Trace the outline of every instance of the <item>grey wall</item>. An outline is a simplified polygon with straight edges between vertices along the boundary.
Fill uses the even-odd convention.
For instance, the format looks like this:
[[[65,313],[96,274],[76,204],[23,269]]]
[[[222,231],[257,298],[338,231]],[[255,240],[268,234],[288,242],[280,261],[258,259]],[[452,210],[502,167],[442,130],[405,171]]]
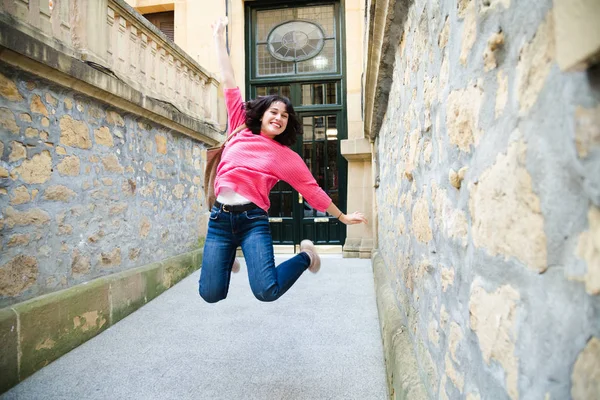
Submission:
[[[0,64],[0,308],[35,296],[69,287],[94,278],[154,262],[198,248],[205,234],[206,226],[201,179],[204,166],[201,153],[204,144],[132,114],[125,113],[106,104],[4,64]]]
[[[379,246],[401,310],[405,313],[421,374],[431,398],[504,399],[592,399],[600,393],[600,147],[600,70],[575,73],[561,73],[555,61],[553,9],[551,0],[524,3],[507,0],[419,0],[411,6],[396,58],[388,106],[378,138],[380,185],[376,192],[379,215]]]

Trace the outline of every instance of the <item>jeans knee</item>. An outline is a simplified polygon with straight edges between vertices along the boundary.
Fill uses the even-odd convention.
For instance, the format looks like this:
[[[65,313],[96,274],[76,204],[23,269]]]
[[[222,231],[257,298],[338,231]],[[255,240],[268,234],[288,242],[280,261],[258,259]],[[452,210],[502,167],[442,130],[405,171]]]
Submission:
[[[200,287],[199,291],[199,295],[203,298],[202,299],[208,303],[216,303],[226,298],[226,293],[225,295],[213,292],[208,292]]]
[[[258,293],[254,293],[254,295],[259,301],[266,302],[272,302],[278,299],[279,296],[272,290],[267,290],[269,291],[265,291]]]

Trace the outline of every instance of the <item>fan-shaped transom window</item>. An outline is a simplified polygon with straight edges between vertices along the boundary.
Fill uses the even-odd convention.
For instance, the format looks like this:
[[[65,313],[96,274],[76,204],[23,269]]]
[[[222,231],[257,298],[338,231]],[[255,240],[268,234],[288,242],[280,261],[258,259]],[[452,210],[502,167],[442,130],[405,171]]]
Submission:
[[[323,74],[339,72],[337,52],[337,12],[334,4],[326,5],[273,9],[257,10],[255,15],[254,34],[256,54],[253,76],[258,77],[305,74]]]
[[[323,47],[324,43],[324,36],[322,28],[313,22],[297,20],[283,23],[270,31],[267,41],[269,53],[276,59],[289,62],[306,60],[319,54]]]

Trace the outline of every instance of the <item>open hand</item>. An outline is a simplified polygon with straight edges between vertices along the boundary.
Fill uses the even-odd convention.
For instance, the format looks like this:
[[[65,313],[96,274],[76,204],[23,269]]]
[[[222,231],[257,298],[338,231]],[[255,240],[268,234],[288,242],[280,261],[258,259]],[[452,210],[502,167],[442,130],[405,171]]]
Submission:
[[[368,221],[362,213],[358,212],[355,212],[351,214],[344,214],[340,217],[340,221],[347,225],[352,225],[362,223],[368,224]]]
[[[226,17],[221,17],[214,22],[216,23],[211,24],[211,28],[213,29],[213,36],[217,37],[219,36],[223,36],[225,31],[225,28],[228,24],[228,18]]]

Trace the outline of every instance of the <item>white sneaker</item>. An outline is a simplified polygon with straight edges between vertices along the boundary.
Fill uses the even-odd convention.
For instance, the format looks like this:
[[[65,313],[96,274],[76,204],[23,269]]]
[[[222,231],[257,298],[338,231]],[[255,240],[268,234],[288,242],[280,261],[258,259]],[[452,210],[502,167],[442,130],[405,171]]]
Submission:
[[[311,261],[308,270],[313,273],[317,273],[320,269],[321,262],[320,258],[312,241],[305,239],[300,244],[300,250],[306,253],[309,257]]]

